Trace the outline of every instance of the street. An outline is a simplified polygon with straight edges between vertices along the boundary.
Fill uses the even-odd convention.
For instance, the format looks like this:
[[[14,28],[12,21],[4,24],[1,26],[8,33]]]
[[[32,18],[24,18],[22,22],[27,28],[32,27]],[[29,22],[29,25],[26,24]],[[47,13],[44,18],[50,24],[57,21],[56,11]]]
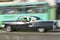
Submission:
[[[1,31],[0,29],[0,40],[60,40],[60,32],[48,32],[44,33],[36,32],[11,32]]]

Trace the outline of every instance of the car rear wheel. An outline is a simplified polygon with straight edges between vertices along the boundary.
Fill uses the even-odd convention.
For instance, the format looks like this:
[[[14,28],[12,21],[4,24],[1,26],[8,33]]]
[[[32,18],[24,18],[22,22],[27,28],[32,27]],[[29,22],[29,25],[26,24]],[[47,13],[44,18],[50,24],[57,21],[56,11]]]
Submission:
[[[6,31],[8,32],[12,32],[13,30],[11,26],[6,26]]]

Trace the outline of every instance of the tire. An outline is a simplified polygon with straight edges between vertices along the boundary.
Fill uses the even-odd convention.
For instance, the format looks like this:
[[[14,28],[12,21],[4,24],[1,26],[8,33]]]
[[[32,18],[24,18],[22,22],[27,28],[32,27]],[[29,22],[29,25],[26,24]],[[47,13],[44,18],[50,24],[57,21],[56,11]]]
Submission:
[[[12,32],[13,30],[11,26],[6,26],[6,31],[8,32]]]
[[[39,28],[37,29],[39,33],[40,32],[42,32],[40,33],[45,32],[45,28]]]

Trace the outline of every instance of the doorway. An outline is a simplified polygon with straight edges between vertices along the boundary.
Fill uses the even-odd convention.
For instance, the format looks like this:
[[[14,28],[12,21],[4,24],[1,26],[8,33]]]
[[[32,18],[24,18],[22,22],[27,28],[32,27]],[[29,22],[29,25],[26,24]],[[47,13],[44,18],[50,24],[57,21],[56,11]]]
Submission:
[[[56,19],[59,20],[60,18],[60,3],[57,3],[57,7],[56,14]]]

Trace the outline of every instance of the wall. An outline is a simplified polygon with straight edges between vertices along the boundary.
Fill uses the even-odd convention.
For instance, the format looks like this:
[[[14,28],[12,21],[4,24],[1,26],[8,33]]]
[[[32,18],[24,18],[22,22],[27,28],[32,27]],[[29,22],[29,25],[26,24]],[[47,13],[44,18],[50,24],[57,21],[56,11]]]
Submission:
[[[48,2],[50,6],[52,6],[56,5],[56,0],[46,0],[46,2]]]
[[[50,12],[50,18],[51,20],[55,20],[56,18],[56,7],[51,7]]]
[[[7,2],[12,1],[14,0],[0,0],[0,2]]]

